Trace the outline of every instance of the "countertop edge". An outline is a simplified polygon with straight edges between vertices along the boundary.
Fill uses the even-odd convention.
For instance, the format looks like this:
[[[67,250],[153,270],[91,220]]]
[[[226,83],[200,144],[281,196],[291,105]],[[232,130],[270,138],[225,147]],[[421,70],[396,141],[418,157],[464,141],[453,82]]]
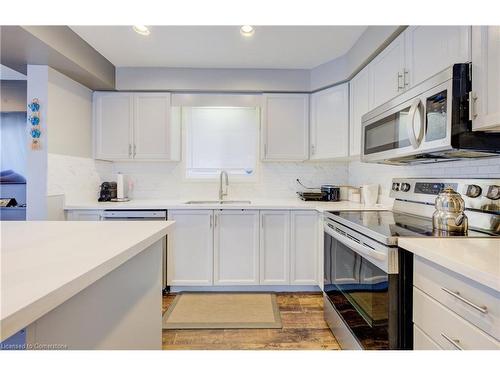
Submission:
[[[168,234],[175,222],[171,221],[162,229],[153,234],[83,274],[78,276],[69,282],[52,291],[40,298],[12,313],[0,319],[0,340],[4,340],[32,323],[71,298],[140,253]]]
[[[434,263],[450,271],[463,276],[495,291],[500,293],[500,277],[496,277],[476,268],[471,266],[468,264],[445,256],[441,256],[438,252],[429,249],[420,244],[411,243],[416,240],[414,238],[401,238],[398,242],[399,247],[411,252],[415,255]],[[471,240],[475,241],[480,241],[488,238],[478,238]],[[426,238],[427,239],[419,239],[419,241],[430,240]]]

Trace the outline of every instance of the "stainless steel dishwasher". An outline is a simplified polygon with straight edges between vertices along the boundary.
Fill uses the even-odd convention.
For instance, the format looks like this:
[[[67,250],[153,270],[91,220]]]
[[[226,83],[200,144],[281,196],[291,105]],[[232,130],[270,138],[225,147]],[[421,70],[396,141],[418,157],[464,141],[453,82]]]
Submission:
[[[150,221],[167,220],[167,210],[105,210],[101,217],[101,220],[112,220],[119,221],[117,220],[138,221],[148,220]],[[168,292],[167,279],[167,240],[166,236],[163,240],[163,255],[162,266],[163,274],[162,287],[164,293]]]

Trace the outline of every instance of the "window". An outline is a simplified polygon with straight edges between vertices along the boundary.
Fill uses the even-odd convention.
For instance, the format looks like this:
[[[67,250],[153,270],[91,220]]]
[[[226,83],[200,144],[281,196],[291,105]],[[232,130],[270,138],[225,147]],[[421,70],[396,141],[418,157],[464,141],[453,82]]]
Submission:
[[[182,111],[183,124],[186,131],[186,177],[191,178],[212,178],[218,175],[224,169],[228,174],[246,179],[254,175],[257,160],[259,117],[259,109],[251,107],[184,107]]]

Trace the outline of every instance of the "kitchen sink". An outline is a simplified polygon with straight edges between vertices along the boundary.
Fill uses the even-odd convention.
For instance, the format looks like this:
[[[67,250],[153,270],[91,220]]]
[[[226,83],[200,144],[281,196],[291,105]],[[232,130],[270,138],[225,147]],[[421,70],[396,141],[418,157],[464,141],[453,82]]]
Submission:
[[[188,201],[184,203],[189,204],[251,204],[251,201],[247,200],[222,200],[224,201],[214,200],[198,201],[192,200],[194,201]]]

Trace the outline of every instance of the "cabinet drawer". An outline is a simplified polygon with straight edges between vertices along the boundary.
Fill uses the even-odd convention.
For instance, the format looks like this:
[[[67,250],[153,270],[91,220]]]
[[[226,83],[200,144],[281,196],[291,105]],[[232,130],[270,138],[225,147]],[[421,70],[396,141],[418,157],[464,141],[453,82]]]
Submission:
[[[413,320],[416,325],[441,347],[445,349],[466,349],[483,350],[500,349],[500,343],[496,340],[468,322],[414,286],[413,291]]]
[[[423,291],[471,323],[497,339],[500,340],[500,293],[472,281],[460,275],[419,257],[415,257],[414,268],[414,286]],[[481,312],[478,308],[485,308],[486,312]]]
[[[416,325],[415,324],[413,325],[414,329],[414,350],[442,350],[442,348],[436,343],[424,332]]]

